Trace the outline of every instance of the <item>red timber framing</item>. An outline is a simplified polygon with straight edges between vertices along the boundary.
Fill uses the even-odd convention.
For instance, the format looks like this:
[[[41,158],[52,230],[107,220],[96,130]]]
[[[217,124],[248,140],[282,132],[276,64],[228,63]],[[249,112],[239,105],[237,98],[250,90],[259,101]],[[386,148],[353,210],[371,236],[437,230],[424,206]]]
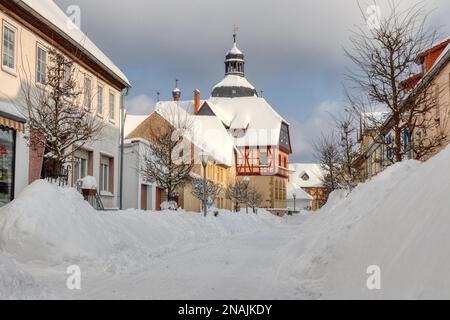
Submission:
[[[285,178],[289,178],[288,169],[288,153],[281,150],[277,147],[265,146],[263,147],[245,147],[241,148],[237,158],[237,172],[238,176],[277,176]]]

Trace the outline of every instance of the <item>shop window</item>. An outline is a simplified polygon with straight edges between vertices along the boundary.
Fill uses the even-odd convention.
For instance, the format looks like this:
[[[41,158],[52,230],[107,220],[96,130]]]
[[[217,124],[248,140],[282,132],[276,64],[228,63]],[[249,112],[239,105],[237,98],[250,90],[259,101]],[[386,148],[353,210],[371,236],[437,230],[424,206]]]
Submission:
[[[14,159],[15,161],[15,131],[13,130],[0,127],[0,207],[5,205],[14,199],[14,190],[15,168]]]

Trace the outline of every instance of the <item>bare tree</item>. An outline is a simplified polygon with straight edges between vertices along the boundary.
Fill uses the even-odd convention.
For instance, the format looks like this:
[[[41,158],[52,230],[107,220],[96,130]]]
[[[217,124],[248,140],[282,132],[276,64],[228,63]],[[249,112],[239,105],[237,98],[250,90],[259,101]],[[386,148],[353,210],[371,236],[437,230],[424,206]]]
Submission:
[[[237,213],[240,210],[239,205],[241,203],[247,203],[247,198],[248,184],[242,181],[237,181],[227,186],[226,192],[226,197],[235,203],[235,209]]]
[[[325,173],[322,181],[323,185],[326,190],[328,194],[337,189],[341,187],[340,181],[341,171],[341,166],[342,160],[341,155],[338,148],[338,143],[334,133],[328,134],[322,134],[320,138],[314,143],[314,155],[316,159],[320,164],[322,168]]]
[[[384,131],[388,126],[392,131],[394,136],[392,146],[394,163],[400,161],[410,152],[409,147],[417,154],[430,151],[422,147],[420,141],[418,144],[411,142],[408,148],[402,147],[402,138],[405,134],[410,138],[417,127],[428,127],[432,122],[419,122],[421,118],[436,107],[434,98],[424,91],[415,93],[413,98],[410,94],[411,88],[404,84],[420,74],[416,64],[418,55],[433,44],[437,36],[437,32],[433,30],[428,30],[426,26],[429,14],[424,1],[403,10],[400,4],[389,0],[390,12],[379,20],[379,25],[373,28],[358,27],[350,39],[352,48],[345,51],[346,56],[352,61],[354,67],[347,72],[348,92],[355,92],[359,94],[349,94],[349,100],[354,110],[360,115],[380,106],[387,111],[387,119],[380,124],[373,120],[374,132],[374,140],[381,145],[387,144],[384,138]],[[421,128],[425,130],[430,128]]]
[[[104,122],[96,118],[91,109],[92,94],[84,97],[86,103],[82,105],[81,99],[83,92],[80,88],[76,73],[74,62],[52,47],[48,52],[48,64],[40,79],[33,79],[23,67],[23,79],[20,90],[20,97],[17,102],[22,109],[26,111],[28,117],[27,122],[34,147],[41,147],[44,151],[44,167],[51,171],[58,170],[71,159],[74,153],[88,143],[98,139],[104,126]]]
[[[253,213],[256,213],[256,210],[258,206],[260,206],[263,201],[263,197],[258,191],[255,187],[252,187],[248,189],[247,196],[246,198],[248,206],[249,206],[253,209]]]
[[[339,172],[340,181],[349,189],[353,189],[357,182],[357,172],[353,166],[353,162],[357,154],[356,145],[357,145],[356,136],[356,128],[354,118],[354,114],[351,112],[346,112],[345,114],[334,118],[336,129],[340,138],[338,142],[338,151],[340,154],[340,161],[339,165],[340,173]]]
[[[177,108],[166,110],[163,116],[167,123],[166,125],[151,127],[149,151],[143,156],[143,164],[140,171],[144,178],[148,181],[156,184],[167,192],[167,200],[172,201],[176,195],[176,191],[178,187],[182,187],[187,181],[194,165],[194,159],[192,155],[192,145],[190,141],[192,134],[192,118]]]
[[[213,181],[208,179],[206,183],[206,195],[207,203],[211,206],[219,195],[222,190],[220,186]],[[191,192],[193,196],[202,201],[205,197],[205,193],[204,182],[203,178],[198,178],[194,177],[193,179],[192,177],[192,192]]]

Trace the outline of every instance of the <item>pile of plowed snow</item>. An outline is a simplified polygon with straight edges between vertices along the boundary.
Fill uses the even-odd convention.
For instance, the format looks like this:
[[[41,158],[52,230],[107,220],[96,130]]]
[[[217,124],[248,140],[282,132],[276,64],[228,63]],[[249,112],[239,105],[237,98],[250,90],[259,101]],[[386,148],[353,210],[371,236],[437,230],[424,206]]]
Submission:
[[[107,271],[120,271],[121,267],[139,266],[143,260],[154,260],[170,251],[239,233],[251,232],[270,227],[280,221],[263,210],[259,215],[223,212],[218,217],[210,216],[204,219],[203,215],[180,212],[148,212],[133,210],[113,212],[99,212],[94,210],[75,189],[57,187],[45,181],[37,181],[25,189],[17,199],[7,206],[0,209],[0,253],[5,251],[21,264],[36,261],[43,261],[48,264],[65,262],[84,263],[102,263]]]
[[[11,259],[0,253],[0,300],[7,299],[26,299],[39,298],[44,295],[44,291],[35,281],[32,276],[24,271]]]
[[[294,277],[300,284],[298,289],[311,298],[390,299],[398,298],[407,299],[450,298],[450,279],[448,275],[450,268],[450,147],[426,162],[407,161],[394,165],[368,182],[359,186],[346,197],[338,196],[302,226],[304,235],[298,238],[304,248],[296,254],[292,250],[290,263],[295,263],[297,268],[288,272],[290,278]],[[375,273],[367,274],[368,266],[378,266],[381,271],[381,290],[368,290],[367,279]]]

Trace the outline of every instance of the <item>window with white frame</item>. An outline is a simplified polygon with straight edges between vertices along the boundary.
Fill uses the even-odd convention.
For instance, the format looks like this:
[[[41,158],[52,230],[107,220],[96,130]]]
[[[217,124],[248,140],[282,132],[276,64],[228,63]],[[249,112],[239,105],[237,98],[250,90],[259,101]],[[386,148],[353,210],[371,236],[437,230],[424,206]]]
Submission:
[[[8,69],[15,70],[16,68],[15,54],[16,46],[16,33],[15,29],[5,24],[3,27],[3,47],[2,62],[2,66]]]
[[[115,119],[115,94],[111,91],[110,90],[109,99],[109,117],[111,121],[114,121]]]
[[[47,51],[42,47],[38,45],[37,47],[37,51],[36,60],[37,58],[36,65],[36,82],[42,84],[44,84],[46,79],[46,75],[47,57]]]
[[[103,87],[100,85],[98,85],[97,90],[97,114],[102,115],[103,113]]]
[[[102,163],[101,165],[100,172],[100,190],[103,191],[109,191],[109,164]]]
[[[92,98],[92,81],[90,77],[86,75],[84,81],[84,106],[86,110],[90,110],[91,106]]]
[[[88,160],[84,158],[80,157],[75,157],[74,171],[75,181],[82,179],[86,177],[88,173]]]
[[[111,158],[107,156],[101,156],[100,163],[100,191],[113,193],[112,187],[112,183],[111,178],[112,180],[113,168],[114,164],[113,158]]]

